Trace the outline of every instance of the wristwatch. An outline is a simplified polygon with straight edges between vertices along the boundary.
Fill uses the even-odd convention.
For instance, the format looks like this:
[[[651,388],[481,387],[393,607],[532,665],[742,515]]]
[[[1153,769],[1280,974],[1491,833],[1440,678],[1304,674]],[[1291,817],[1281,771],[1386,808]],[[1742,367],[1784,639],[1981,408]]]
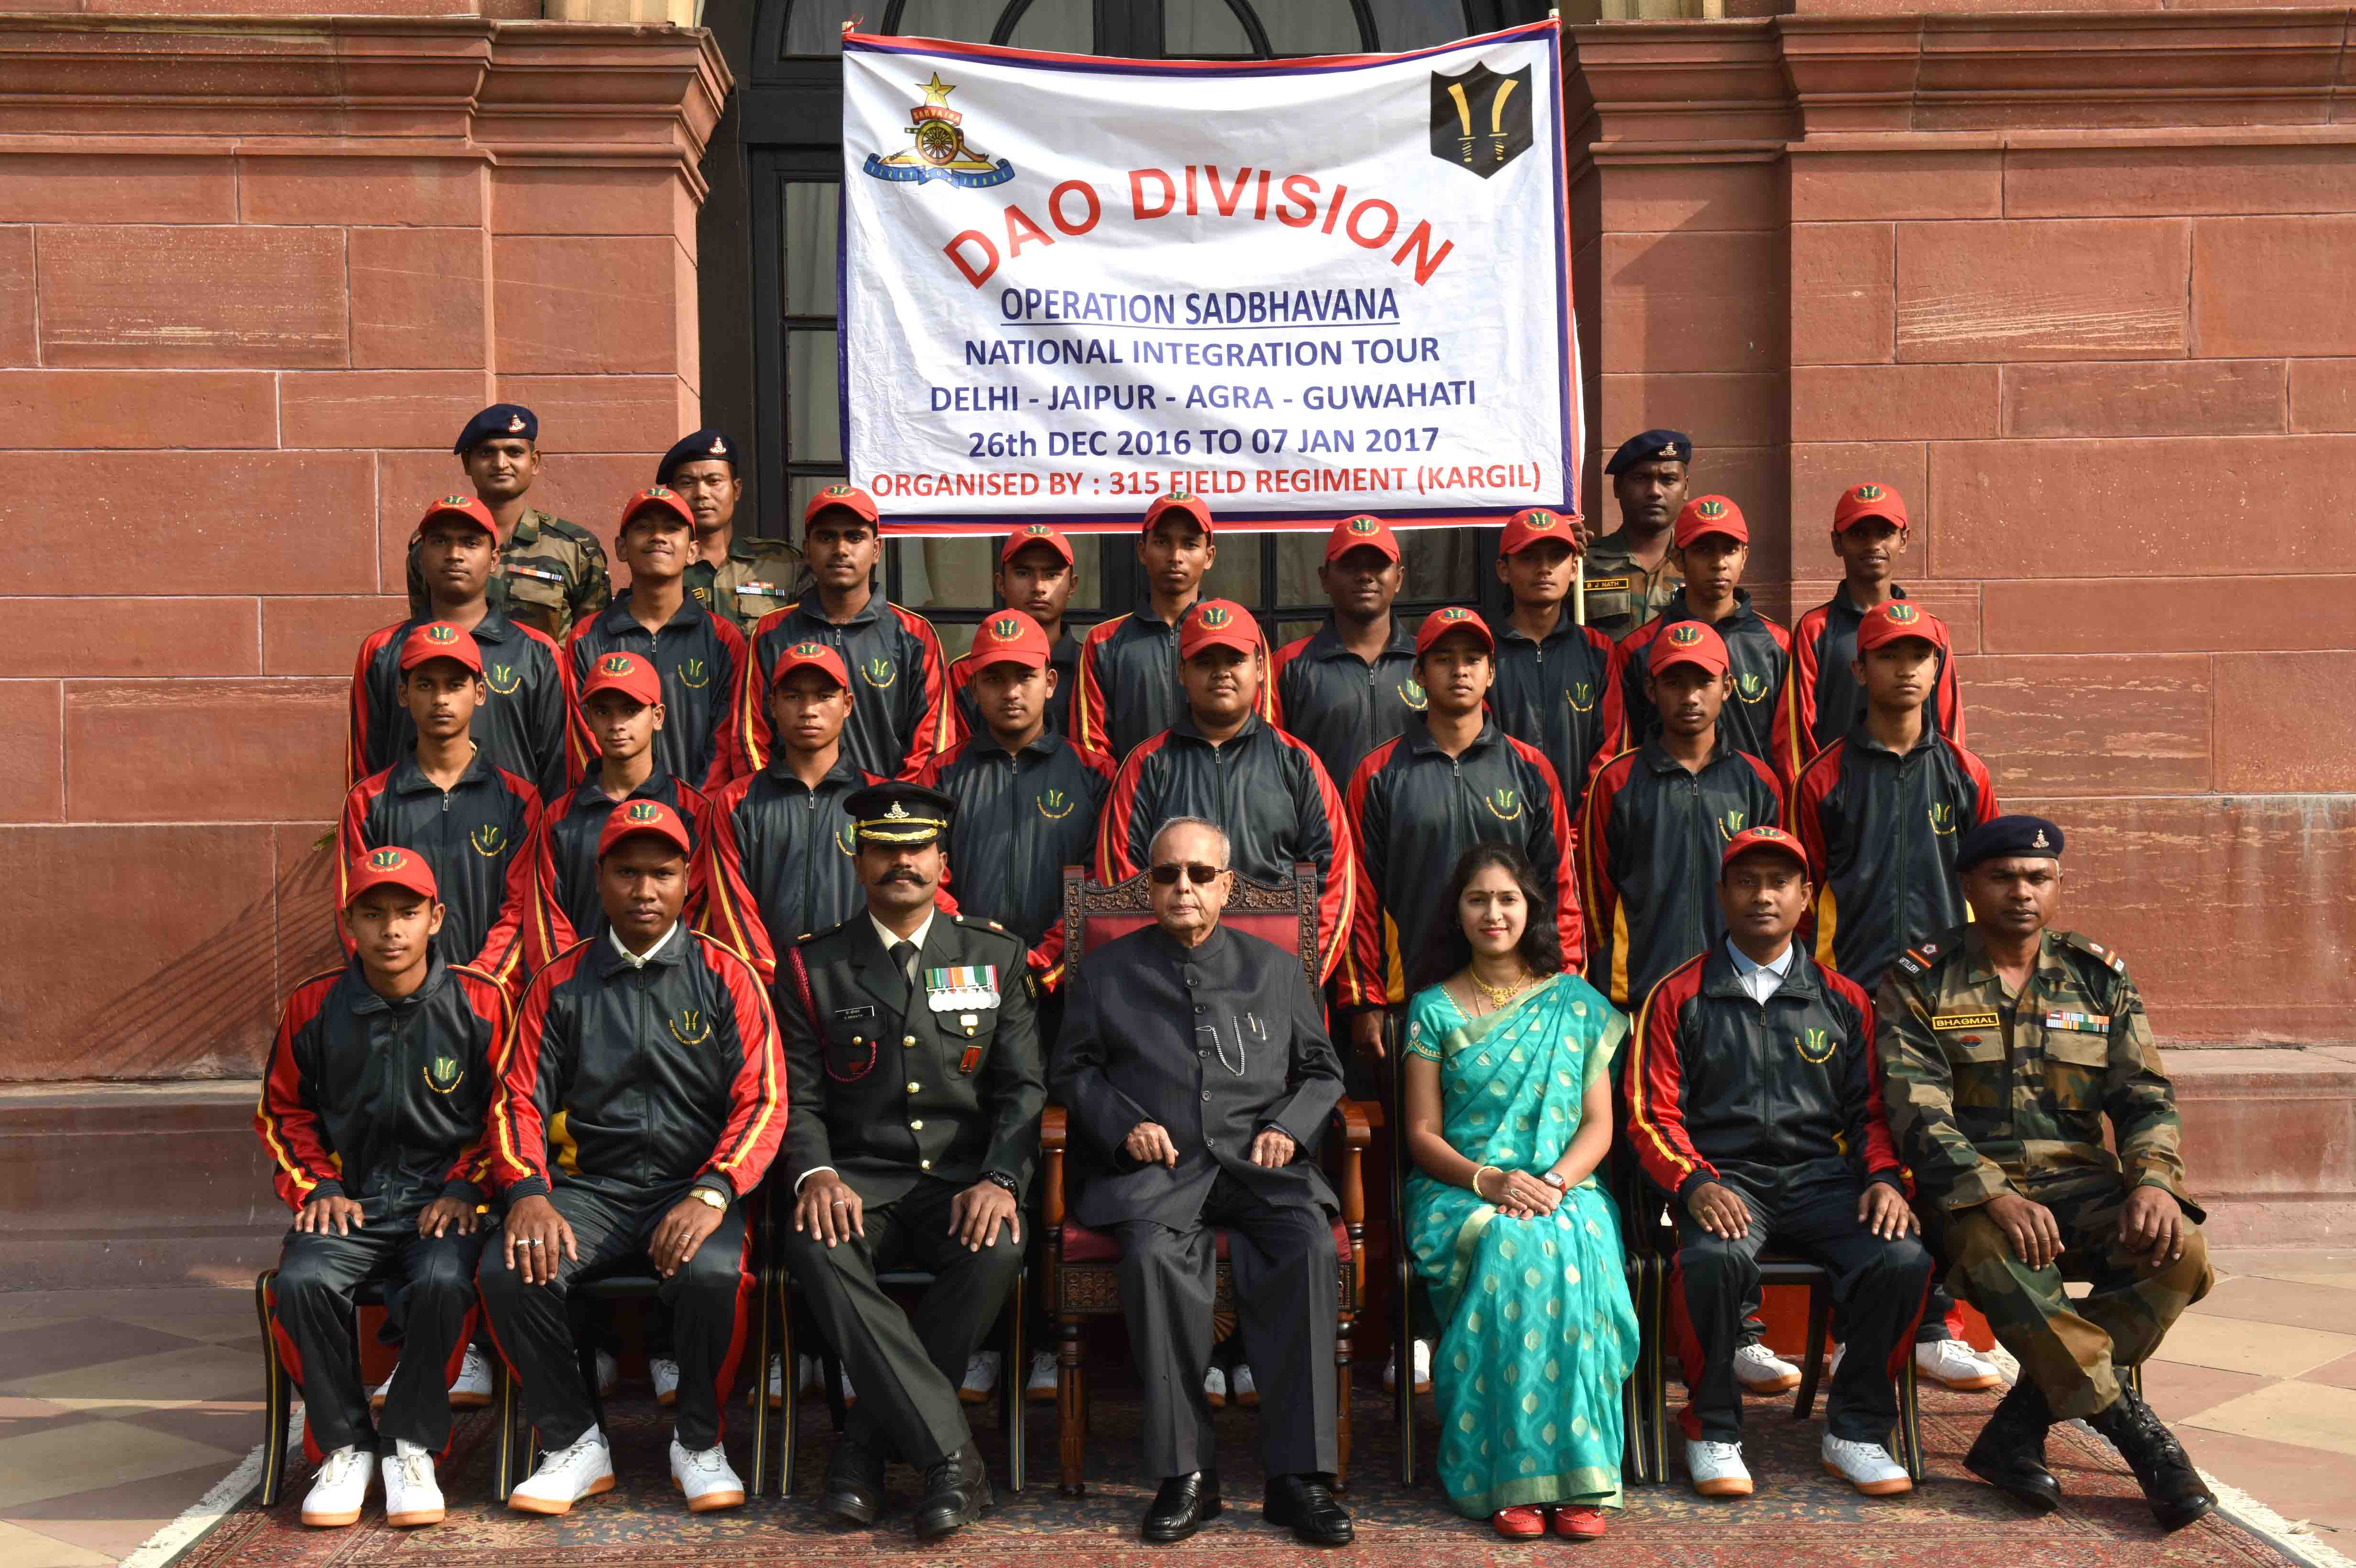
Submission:
[[[691,1195],[715,1210],[724,1212],[729,1201],[711,1187],[699,1185],[691,1189]]]
[[[1014,1177],[1007,1172],[993,1169],[982,1172],[982,1179],[999,1187],[1012,1196],[1020,1197],[1019,1184]]]
[[[1563,1177],[1556,1171],[1548,1170],[1541,1174],[1539,1179],[1546,1184],[1558,1191],[1567,1189],[1567,1183]]]

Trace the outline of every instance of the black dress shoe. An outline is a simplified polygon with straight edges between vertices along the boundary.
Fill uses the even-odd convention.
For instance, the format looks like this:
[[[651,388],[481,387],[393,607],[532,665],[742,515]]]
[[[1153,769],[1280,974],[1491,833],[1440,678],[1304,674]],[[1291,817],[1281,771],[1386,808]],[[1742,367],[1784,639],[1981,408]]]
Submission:
[[[2124,1387],[2115,1403],[2088,1418],[2088,1424],[2112,1444],[2127,1461],[2158,1522],[2168,1531],[2181,1530],[2216,1509],[2216,1499],[2203,1484],[2184,1450],[2154,1412],[2133,1392]]]
[[[819,1501],[820,1507],[840,1517],[860,1524],[872,1524],[882,1509],[884,1494],[884,1458],[847,1435],[838,1438],[829,1462]]]
[[[923,1492],[915,1512],[915,1530],[919,1538],[929,1539],[945,1535],[975,1521],[994,1501],[983,1462],[971,1440],[926,1469]]]
[[[1298,1540],[1307,1544],[1328,1547],[1348,1545],[1354,1539],[1354,1529],[1350,1515],[1334,1498],[1323,1475],[1301,1474],[1271,1477],[1266,1486],[1263,1518],[1269,1523],[1290,1528]]]
[[[2061,1487],[2045,1464],[2046,1437],[2054,1418],[2040,1392],[2025,1374],[2015,1382],[1988,1419],[1965,1456],[1965,1467],[2036,1514],[2048,1514],[2060,1505]]]
[[[1184,1540],[1195,1533],[1204,1522],[1218,1516],[1223,1509],[1215,1470],[1200,1470],[1163,1479],[1140,1529],[1142,1539],[1150,1542],[1169,1543]]]

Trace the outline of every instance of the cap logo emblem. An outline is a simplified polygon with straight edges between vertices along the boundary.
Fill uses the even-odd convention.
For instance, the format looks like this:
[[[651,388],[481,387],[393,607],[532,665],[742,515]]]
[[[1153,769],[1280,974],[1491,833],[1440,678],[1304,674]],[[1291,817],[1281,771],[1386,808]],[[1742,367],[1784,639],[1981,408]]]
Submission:
[[[1033,538],[1047,536],[1054,531],[1049,525],[1035,522],[1026,526],[1022,531],[1025,536]]]
[[[1011,616],[1004,616],[991,622],[990,629],[992,636],[1001,639],[1011,639],[1019,635],[1019,624]]]
[[[463,510],[471,507],[474,504],[474,498],[453,494],[444,496],[436,504],[436,510],[444,508]]]
[[[508,422],[507,429],[511,433],[521,433],[525,429],[525,421],[519,414],[511,414]]]
[[[852,492],[852,487],[846,484],[838,484],[828,487],[820,493],[828,498],[837,498],[850,496]]]
[[[1697,623],[1683,623],[1672,627],[1665,635],[1674,645],[1686,646],[1695,645],[1700,641],[1701,630]]]
[[[612,675],[625,675],[632,672],[636,667],[632,656],[626,654],[612,654],[602,660],[599,667],[602,673]]]
[[[1378,531],[1381,526],[1377,520],[1370,517],[1360,517],[1350,519],[1346,525],[1350,532],[1363,536],[1374,534]]]
[[[1858,485],[1854,493],[1857,500],[1868,502],[1877,501],[1882,497],[1884,492],[1879,485],[1868,483]]]
[[[1214,606],[1204,610],[1200,616],[1200,623],[1206,627],[1215,629],[1226,626],[1231,619],[1229,613],[1224,608]]]
[[[1912,605],[1899,603],[1889,605],[1887,618],[1891,624],[1911,624],[1919,618],[1919,613]]]
[[[1526,528],[1532,531],[1544,531],[1553,529],[1558,524],[1557,516],[1549,511],[1539,510],[1532,513],[1526,520]]]
[[[1663,444],[1655,455],[1661,458],[1676,458],[1677,453],[1677,446],[1674,443]]]
[[[651,823],[659,820],[662,810],[659,805],[650,801],[638,801],[631,804],[625,811],[626,820],[636,823]]]
[[[709,454],[716,456],[727,455],[728,450],[723,437],[715,434],[708,449]]]
[[[1441,614],[1443,622],[1453,624],[1469,618],[1469,612],[1460,606],[1451,606],[1442,610]]]
[[[2051,848],[2051,845],[2043,830],[2040,827],[2035,836],[2031,847],[2040,849]]]
[[[1771,826],[1762,826],[1751,830],[1751,836],[1759,840],[1781,840],[1785,837],[1780,829]]]
[[[434,624],[427,627],[425,633],[426,640],[438,644],[447,644],[455,642],[457,629],[445,624]]]
[[[790,650],[791,655],[798,658],[816,658],[823,656],[828,650],[824,645],[806,641],[793,645]]]
[[[674,493],[663,485],[658,485],[649,487],[643,493],[642,499],[648,500],[673,498]]]
[[[1699,517],[1713,520],[1723,517],[1727,509],[1724,503],[1714,498],[1703,500],[1697,504],[1697,514]]]
[[[390,870],[399,869],[405,864],[405,857],[402,849],[387,848],[377,850],[369,857],[368,863],[370,868],[380,870]]]
[[[909,815],[902,802],[894,800],[884,815],[886,819],[897,821],[905,820]]]
[[[1197,498],[1192,493],[1183,490],[1173,490],[1164,497],[1167,503],[1192,503]]]

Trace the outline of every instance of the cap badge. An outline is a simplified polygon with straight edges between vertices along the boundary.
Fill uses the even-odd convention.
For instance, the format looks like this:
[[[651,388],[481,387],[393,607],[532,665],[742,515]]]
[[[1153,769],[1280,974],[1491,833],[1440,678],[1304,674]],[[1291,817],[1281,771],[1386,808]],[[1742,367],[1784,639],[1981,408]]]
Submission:
[[[847,496],[852,493],[852,487],[847,484],[839,484],[826,487],[820,494],[828,498],[836,498]]]
[[[1891,624],[1911,624],[1919,618],[1919,613],[1914,606],[1901,603],[1893,603],[1888,608],[1887,618]]]
[[[511,414],[507,428],[510,433],[521,433],[525,429],[525,421],[519,414]]]
[[[1785,837],[1782,831],[1774,827],[1762,825],[1751,830],[1751,837],[1765,840],[1780,840]]]
[[[1675,645],[1690,646],[1698,643],[1701,635],[1701,629],[1698,624],[1689,622],[1680,624],[1670,628],[1666,635],[1668,640]]]
[[[991,635],[1000,639],[1012,639],[1019,635],[1019,624],[1011,615],[998,618],[991,623],[990,629]]]
[[[453,494],[445,496],[436,503],[437,508],[466,509],[474,504],[474,498]]]
[[[1698,502],[1696,508],[1697,517],[1707,519],[1716,519],[1724,516],[1727,508],[1724,502],[1712,498],[1708,498]]]
[[[601,661],[599,667],[602,673],[612,675],[621,675],[630,673],[635,667],[635,661],[629,654],[617,653],[610,655]]]
[[[1196,497],[1190,492],[1183,490],[1173,490],[1166,495],[1165,500],[1172,503],[1184,503],[1195,501]]]
[[[672,498],[674,493],[662,485],[659,485],[648,487],[641,498],[648,500],[662,498]]]
[[[1877,501],[1882,497],[1883,492],[1882,487],[1876,484],[1867,483],[1855,487],[1854,496],[1858,500],[1869,502]]]
[[[1216,630],[1226,625],[1231,618],[1229,612],[1221,607],[1213,606],[1203,610],[1199,618],[1201,625]]]
[[[426,640],[433,643],[444,644],[455,642],[457,634],[455,626],[438,623],[429,625],[425,630]]]
[[[1677,453],[1677,446],[1673,443],[1665,444],[1661,446],[1655,456],[1661,458],[1676,458]]]
[[[1551,529],[1557,526],[1558,519],[1555,514],[1545,510],[1537,510],[1530,514],[1525,525],[1531,531],[1543,531]]]
[[[1448,623],[1460,622],[1469,618],[1470,613],[1461,606],[1445,607],[1441,613],[1442,621]]]
[[[1350,532],[1363,536],[1371,535],[1379,530],[1381,525],[1376,518],[1369,517],[1358,517],[1348,520],[1347,527]]]
[[[805,641],[793,645],[789,651],[792,656],[798,658],[813,658],[821,656],[828,651],[825,645],[813,642]]]
[[[1054,531],[1050,526],[1043,523],[1035,522],[1026,526],[1022,531],[1026,537],[1041,537],[1048,535]]]
[[[639,801],[631,804],[626,810],[626,819],[632,822],[646,823],[659,820],[661,809],[657,803],[649,801]]]
[[[723,437],[715,434],[708,449],[709,454],[716,456],[727,455],[728,449]]]
[[[2037,832],[2031,845],[2033,848],[2043,849],[2051,848],[2048,838],[2040,827]]]
[[[884,815],[886,819],[897,821],[908,819],[909,814],[903,804],[895,799]]]
[[[401,868],[405,862],[404,853],[399,848],[388,848],[377,850],[369,857],[368,864],[374,869],[390,870]]]

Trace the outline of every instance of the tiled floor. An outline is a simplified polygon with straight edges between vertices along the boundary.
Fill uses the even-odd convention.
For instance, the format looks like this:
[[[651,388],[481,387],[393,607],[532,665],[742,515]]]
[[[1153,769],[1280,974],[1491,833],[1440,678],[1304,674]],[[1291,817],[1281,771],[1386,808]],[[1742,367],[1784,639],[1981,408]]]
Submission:
[[[249,1294],[233,1290],[177,1289],[0,1294],[0,1568],[96,1568],[121,1561],[202,1496],[256,1443],[258,1339]],[[2356,1252],[2220,1253],[2224,1282],[2180,1323],[2147,1374],[2147,1393],[2204,1467],[2312,1531],[2312,1540],[2356,1557]]]

